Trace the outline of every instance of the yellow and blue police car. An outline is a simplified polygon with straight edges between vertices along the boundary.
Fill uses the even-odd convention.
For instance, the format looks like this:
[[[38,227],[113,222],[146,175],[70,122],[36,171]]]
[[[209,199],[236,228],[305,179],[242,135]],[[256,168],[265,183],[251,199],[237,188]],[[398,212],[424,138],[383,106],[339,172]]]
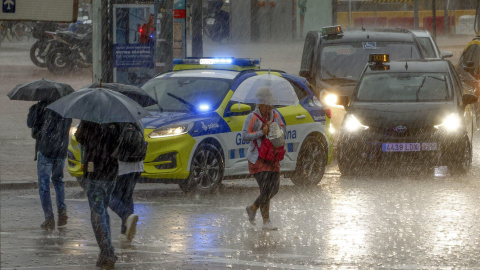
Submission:
[[[329,108],[316,98],[305,78],[279,71],[259,70],[259,61],[254,59],[222,58],[208,58],[196,59],[175,59],[174,70],[157,76],[145,83],[142,87],[147,93],[157,100],[158,104],[146,108],[153,115],[142,119],[145,130],[145,139],[149,143],[141,181],[148,182],[177,183],[184,192],[195,192],[208,193],[216,189],[224,178],[243,178],[249,174],[247,158],[248,143],[242,140],[241,132],[246,117],[254,108],[255,104],[241,104],[230,100],[236,89],[245,79],[262,74],[270,73],[284,78],[290,82],[295,90],[300,102],[298,106],[276,106],[286,125],[285,143],[287,152],[281,164],[281,172],[292,180],[294,184],[304,186],[317,185],[322,178],[327,164],[332,160],[333,146],[330,124],[331,113]],[[68,154],[69,174],[81,179],[82,175],[79,146],[73,135]]]

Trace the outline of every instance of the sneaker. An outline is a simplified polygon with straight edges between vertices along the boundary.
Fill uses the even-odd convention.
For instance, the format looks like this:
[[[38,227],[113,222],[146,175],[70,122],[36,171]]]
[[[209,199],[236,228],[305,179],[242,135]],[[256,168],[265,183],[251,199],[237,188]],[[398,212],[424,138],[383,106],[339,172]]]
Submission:
[[[96,266],[101,268],[104,269],[114,269],[115,264],[118,258],[115,254],[114,257],[103,257],[99,255],[98,259],[96,263]]]
[[[55,228],[55,220],[53,219],[49,219],[45,220],[41,225],[42,230],[43,229],[50,230],[54,230]]]
[[[247,216],[248,214],[249,221],[252,225],[256,225],[255,220],[256,212],[253,212],[250,208],[250,206],[247,206],[246,208]]]
[[[136,225],[138,221],[138,216],[134,214],[132,214],[127,218],[126,223],[126,236],[129,241],[132,241],[136,233]]]
[[[274,225],[271,221],[269,221],[264,224],[263,225],[262,229],[265,230],[269,230],[273,231],[274,230],[278,230],[278,227]]]
[[[65,214],[61,214],[60,216],[59,214],[57,226],[59,227],[64,226],[68,223],[67,222],[68,216]]]
[[[130,244],[131,242],[132,241],[128,240],[127,236],[124,234],[120,234],[118,237],[119,242],[122,244]]]

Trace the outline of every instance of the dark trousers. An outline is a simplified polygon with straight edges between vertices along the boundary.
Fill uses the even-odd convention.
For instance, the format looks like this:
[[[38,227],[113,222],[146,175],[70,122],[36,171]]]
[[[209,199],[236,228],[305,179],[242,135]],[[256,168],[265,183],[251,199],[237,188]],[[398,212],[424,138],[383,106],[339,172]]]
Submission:
[[[260,190],[260,194],[257,198],[254,203],[255,206],[260,209],[262,213],[262,217],[265,219],[269,219],[269,207],[270,199],[274,197],[277,193],[279,189],[280,183],[279,176],[280,176],[279,172],[264,171],[256,174],[254,176],[259,186]]]
[[[129,216],[134,213],[133,193],[136,183],[140,176],[142,172],[134,172],[118,176],[116,182],[109,205],[110,209],[114,211],[122,220],[121,234],[126,234],[126,221]]]

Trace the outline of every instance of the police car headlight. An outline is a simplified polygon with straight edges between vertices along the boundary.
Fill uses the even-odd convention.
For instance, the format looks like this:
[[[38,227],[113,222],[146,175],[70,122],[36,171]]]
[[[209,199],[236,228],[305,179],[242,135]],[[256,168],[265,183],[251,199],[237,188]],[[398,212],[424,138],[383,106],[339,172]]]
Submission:
[[[458,114],[452,113],[446,118],[445,119],[441,124],[433,126],[436,128],[448,131],[454,131],[458,130],[461,125],[461,119]]]
[[[346,116],[344,124],[344,127],[347,131],[352,132],[360,131],[368,129],[369,127],[362,124],[357,120],[355,116],[350,114]]]
[[[74,127],[71,127],[69,132],[70,136],[74,136],[77,130],[78,125]]]
[[[158,128],[151,132],[149,135],[150,138],[157,138],[182,135],[186,133],[189,131],[189,127],[188,123],[183,125],[171,126]]]

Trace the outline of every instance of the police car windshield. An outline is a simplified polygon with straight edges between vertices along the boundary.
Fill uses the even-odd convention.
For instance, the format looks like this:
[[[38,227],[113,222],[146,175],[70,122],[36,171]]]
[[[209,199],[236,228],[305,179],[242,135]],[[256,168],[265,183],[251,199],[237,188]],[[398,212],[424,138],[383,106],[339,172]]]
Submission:
[[[334,44],[324,46],[320,55],[321,59],[316,63],[320,63],[320,67],[316,67],[321,71],[321,76],[323,80],[334,79],[341,79],[358,80],[368,61],[369,55],[373,53],[378,54],[390,54],[390,61],[406,59],[420,59],[418,49],[413,44],[399,43],[375,42],[357,42],[355,43]]]
[[[451,92],[447,84],[447,75],[442,73],[396,73],[394,74],[373,74],[364,76],[359,84],[356,96],[357,101],[395,102],[408,102],[443,101],[447,100],[451,98]]]
[[[146,108],[149,110],[156,110],[178,112],[189,112],[194,111],[203,112],[215,110],[220,104],[229,90],[230,86],[231,80],[214,78],[192,77],[164,77],[151,80],[141,87],[151,96],[157,100],[158,104]]]

